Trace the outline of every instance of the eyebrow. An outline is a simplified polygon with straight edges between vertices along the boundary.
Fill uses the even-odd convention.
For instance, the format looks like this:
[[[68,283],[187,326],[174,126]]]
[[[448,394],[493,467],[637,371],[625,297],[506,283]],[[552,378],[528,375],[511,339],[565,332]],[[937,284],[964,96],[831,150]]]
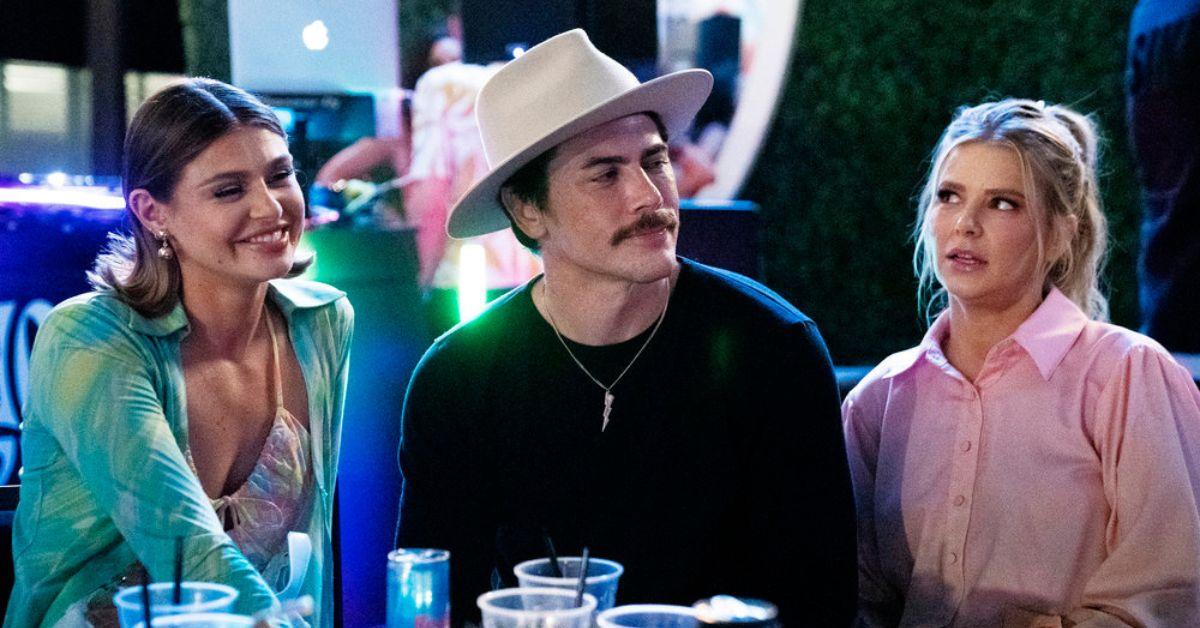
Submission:
[[[1021,192],[1008,188],[990,188],[984,190],[984,193],[991,196],[1001,195],[1018,197],[1025,200],[1025,195]],[[938,187],[945,187],[957,190],[961,190],[965,188],[963,185],[949,180],[943,180]]]
[[[996,195],[1015,196],[1024,199],[1025,195],[1019,191],[1007,188],[994,188],[985,190],[985,193],[995,196]]]
[[[598,166],[618,164],[617,165],[628,163],[628,159],[623,156],[598,156],[590,159],[585,162],[581,168],[588,169]],[[641,159],[646,159],[667,151],[668,147],[665,143],[657,142],[642,152]]]
[[[236,170],[218,173],[198,184],[198,187],[205,187],[216,182],[230,180],[239,180],[245,177],[247,171]],[[269,171],[282,166],[291,165],[293,159],[290,154],[284,154],[273,159],[268,163],[267,170]]]

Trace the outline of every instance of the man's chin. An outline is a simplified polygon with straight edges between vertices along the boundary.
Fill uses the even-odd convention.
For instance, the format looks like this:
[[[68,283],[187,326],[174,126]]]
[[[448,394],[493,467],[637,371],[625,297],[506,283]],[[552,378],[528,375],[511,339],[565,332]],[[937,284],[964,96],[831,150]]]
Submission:
[[[638,283],[652,283],[672,276],[679,264],[673,245],[667,248],[656,251],[643,262],[638,270]]]

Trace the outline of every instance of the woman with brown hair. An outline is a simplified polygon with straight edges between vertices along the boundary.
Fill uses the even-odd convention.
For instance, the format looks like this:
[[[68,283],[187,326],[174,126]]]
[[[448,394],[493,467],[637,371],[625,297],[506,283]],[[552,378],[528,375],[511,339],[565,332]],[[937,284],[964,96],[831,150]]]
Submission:
[[[294,279],[312,260],[296,255],[305,209],[284,133],[272,111],[249,94],[218,81],[191,78],[156,93],[136,113],[126,138],[123,182],[132,235],[114,235],[90,276],[96,290],[58,305],[39,331],[31,358],[30,393],[23,426],[21,495],[13,533],[16,579],[5,625],[105,624],[113,619],[111,596],[121,584],[136,581],[143,565],[153,581],[171,580],[176,539],[182,539],[184,580],[227,583],[239,591],[236,610],[247,614],[273,608],[283,583],[303,579],[303,591],[315,597],[319,625],[332,625],[331,498],[336,470],[353,313],[343,293],[328,286]],[[288,573],[287,536],[293,530],[309,534],[315,558],[304,573]]]

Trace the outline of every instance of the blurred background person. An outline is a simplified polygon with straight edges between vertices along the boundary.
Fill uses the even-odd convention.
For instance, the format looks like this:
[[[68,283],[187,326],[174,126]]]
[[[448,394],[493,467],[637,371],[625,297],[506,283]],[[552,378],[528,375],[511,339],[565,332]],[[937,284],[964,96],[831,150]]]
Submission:
[[[1200,195],[1200,0],[1140,0],[1134,10],[1129,33],[1126,82],[1128,126],[1137,164],[1142,197],[1141,246],[1137,268],[1142,331],[1160,341],[1171,351],[1200,355]]]
[[[482,249],[481,271],[485,278],[489,301],[541,272],[538,258],[519,244],[510,232],[500,232],[465,240],[451,240],[445,231],[448,209],[487,169],[475,114],[475,100],[480,88],[498,67],[460,62],[462,43],[445,34],[434,39],[428,55],[429,67],[417,81],[410,103],[411,121],[400,138],[365,138],[337,154],[317,173],[317,184],[334,187],[341,180],[367,177],[373,167],[389,160],[399,177],[394,184],[402,188],[404,212],[407,222],[415,228],[419,268],[418,283],[425,288],[426,312],[433,337],[459,322],[458,293],[464,244]]]

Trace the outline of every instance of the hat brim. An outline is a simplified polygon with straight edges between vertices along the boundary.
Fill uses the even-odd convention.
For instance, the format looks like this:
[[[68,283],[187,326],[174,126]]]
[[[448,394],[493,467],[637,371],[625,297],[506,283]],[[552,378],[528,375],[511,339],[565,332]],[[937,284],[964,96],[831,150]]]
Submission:
[[[713,85],[712,75],[705,70],[693,69],[673,73],[648,81],[633,89],[591,108],[553,132],[531,143],[492,168],[490,172],[463,195],[450,211],[446,229],[452,238],[469,238],[508,228],[510,224],[499,202],[499,189],[520,168],[554,146],[593,127],[630,115],[650,111],[659,115],[669,134],[675,136],[684,132],[708,97]]]

